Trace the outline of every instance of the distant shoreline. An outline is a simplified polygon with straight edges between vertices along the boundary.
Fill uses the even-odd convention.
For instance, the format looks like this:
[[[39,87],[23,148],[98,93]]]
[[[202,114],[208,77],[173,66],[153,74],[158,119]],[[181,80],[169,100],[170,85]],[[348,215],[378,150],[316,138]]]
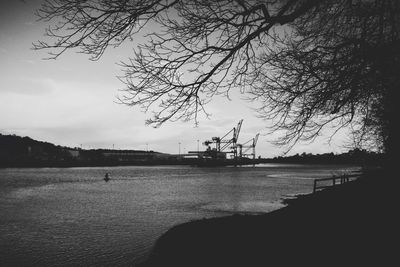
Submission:
[[[137,166],[197,166],[194,161],[183,161],[155,161],[121,162],[106,162],[108,163],[100,162],[53,162],[55,163],[47,162],[30,162],[26,163],[20,162],[10,163],[8,164],[0,163],[0,169],[9,168],[63,168],[86,167],[102,167]],[[236,164],[237,167],[249,165],[268,164],[268,163],[275,164],[293,164],[316,165],[357,165],[361,165],[353,162],[312,162],[290,161],[263,160],[262,160],[253,163],[241,164]],[[225,165],[217,165],[212,167],[235,166],[235,164],[227,164]],[[207,166],[199,166],[197,167],[209,167]]]
[[[196,158],[196,153],[192,154],[171,154],[153,151],[133,150],[95,149],[86,149],[57,146],[47,142],[37,141],[27,137],[21,137],[13,135],[4,135],[0,134],[0,168],[14,168],[73,167],[100,167],[123,166],[144,166],[167,165],[188,165],[203,166],[207,167],[228,165],[232,166],[239,165],[249,165],[263,163],[315,164],[372,165],[379,165],[383,158],[383,154],[356,149],[351,150],[345,153],[339,154],[330,153],[318,154],[303,153],[290,156],[270,158],[252,158],[240,157],[235,159],[214,157],[210,156],[205,157],[201,156]]]

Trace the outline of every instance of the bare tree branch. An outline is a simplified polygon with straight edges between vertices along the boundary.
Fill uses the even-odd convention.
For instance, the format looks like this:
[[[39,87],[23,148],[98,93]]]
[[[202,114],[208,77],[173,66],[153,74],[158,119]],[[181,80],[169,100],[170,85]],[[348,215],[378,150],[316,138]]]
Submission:
[[[136,48],[132,57],[121,65],[125,73],[120,79],[127,85],[118,101],[131,106],[139,106],[154,115],[146,122],[156,127],[168,120],[194,120],[197,124],[199,112],[208,116],[205,108],[215,95],[229,96],[231,90],[241,90],[250,100],[261,105],[256,110],[262,118],[273,121],[272,131],[284,130],[285,134],[276,140],[276,144],[292,146],[299,140],[313,140],[320,135],[325,128],[330,127],[336,132],[343,127],[351,126],[358,141],[367,140],[366,136],[380,136],[381,142],[387,139],[390,116],[393,108],[388,108],[393,89],[399,84],[393,69],[398,69],[400,16],[399,3],[393,0],[374,1],[362,0],[349,1],[345,0],[329,1],[305,0],[260,1],[238,0],[234,1],[188,0],[124,0],[96,1],[64,0],[47,0],[38,13],[39,18],[54,23],[45,31],[52,43],[40,41],[34,45],[34,49],[49,49],[51,58],[56,58],[72,48],[91,56],[91,60],[98,60],[109,46],[116,47],[142,33],[147,24],[158,30],[142,36],[143,42]]]

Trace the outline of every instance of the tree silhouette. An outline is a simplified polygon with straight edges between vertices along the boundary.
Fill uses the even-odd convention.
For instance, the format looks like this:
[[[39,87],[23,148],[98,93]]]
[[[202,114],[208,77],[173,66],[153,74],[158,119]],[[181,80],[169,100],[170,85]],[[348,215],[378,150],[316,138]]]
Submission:
[[[224,95],[228,97],[231,90],[239,90],[259,105],[257,110],[261,116],[274,122],[272,130],[284,130],[284,134],[275,142],[291,146],[299,140],[313,140],[326,127],[332,127],[336,131],[345,126],[353,127],[354,140],[359,144],[373,143],[381,145],[387,153],[393,145],[394,126],[394,113],[393,94],[399,83],[399,2],[394,0],[344,0],[338,1],[296,0],[268,1],[230,0],[215,1],[199,0],[141,0],[109,1],[47,0],[38,11],[39,19],[53,22],[45,34],[52,39],[50,43],[40,41],[33,46],[37,49],[50,49],[50,58],[56,58],[70,48],[77,48],[95,60],[99,59],[108,47],[116,47],[138,35],[144,40],[135,50],[132,58],[122,64],[125,74],[122,80],[127,86],[120,99],[124,104],[141,106],[147,111],[153,111],[153,116],[146,122],[156,127],[168,120],[196,120],[199,113],[207,114],[204,106],[216,95]]]

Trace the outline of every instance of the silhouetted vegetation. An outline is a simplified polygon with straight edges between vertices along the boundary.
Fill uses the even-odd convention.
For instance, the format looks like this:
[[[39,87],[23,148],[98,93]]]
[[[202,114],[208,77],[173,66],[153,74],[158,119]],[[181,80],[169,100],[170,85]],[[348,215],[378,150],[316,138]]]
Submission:
[[[53,162],[74,161],[73,156],[68,152],[70,148],[55,145],[47,142],[36,141],[28,137],[22,137],[14,135],[4,135],[0,134],[0,167],[22,166],[27,165],[31,166],[45,162],[49,164]]]
[[[131,106],[140,106],[153,112],[147,123],[158,126],[168,120],[193,120],[197,123],[199,113],[208,114],[204,108],[218,94],[229,96],[231,90],[240,91],[249,98],[261,117],[265,118],[272,126],[270,131],[282,131],[276,140],[276,144],[292,146],[299,140],[312,140],[321,134],[322,129],[330,128],[335,133],[343,127],[350,127],[355,147],[378,147],[391,158],[395,158],[394,149],[397,139],[395,92],[399,86],[400,26],[400,4],[394,0],[319,1],[314,0],[278,1],[223,0],[219,1],[114,1],[46,0],[37,13],[39,18],[51,22],[46,34],[48,38],[33,45],[37,49],[49,49],[50,58],[56,58],[68,50],[75,49],[90,56],[92,60],[98,60],[109,47],[116,47],[136,37],[141,42],[126,62],[122,64],[125,74],[122,80],[126,85],[125,94],[120,98],[121,102]],[[144,31],[144,26],[149,24],[154,32]]]
[[[378,153],[357,149],[351,150],[347,153],[339,154],[328,153],[322,154],[312,154],[304,153],[291,156],[279,157],[268,159],[259,158],[255,160],[245,158],[235,161],[229,159],[213,160],[199,160],[195,158],[181,158],[174,155],[152,151],[134,150],[90,149],[73,148],[55,145],[47,142],[37,141],[29,137],[22,137],[14,135],[4,135],[0,134],[0,167],[47,167],[89,166],[139,165],[187,165],[208,166],[241,165],[261,163],[288,163],[311,164],[355,164],[363,166],[366,165],[379,165],[383,160],[383,155]]]
[[[14,135],[4,135],[0,134],[0,167],[59,167],[82,166],[98,166],[129,165],[142,164],[140,165],[153,164],[166,164],[172,160],[167,154],[160,153],[152,151],[132,150],[89,149],[88,150],[55,145],[47,142],[38,141],[27,137],[22,137]]]
[[[47,142],[37,141],[27,137],[22,137],[14,135],[4,135],[0,134],[0,167],[67,167],[78,166],[112,166],[135,165],[182,165],[213,166],[236,165],[252,164],[258,162],[245,158],[239,161],[235,161],[226,159],[214,160],[202,160],[195,158],[186,158],[176,155],[152,151],[134,150],[91,149],[72,148],[63,146],[58,146]]]
[[[297,154],[290,156],[281,156],[270,159],[263,160],[263,162],[289,163],[314,164],[354,164],[362,166],[378,166],[382,164],[384,159],[384,155],[382,153],[370,152],[366,150],[358,149],[354,149],[345,153],[337,154],[331,153],[317,154],[307,153]]]
[[[217,218],[198,220],[175,226],[169,230],[157,241],[149,258],[142,266],[150,267],[165,266],[291,266],[389,266],[397,257],[396,246],[392,245],[396,242],[395,233],[398,227],[396,217],[397,206],[394,199],[396,187],[391,184],[377,183],[375,178],[386,174],[376,170],[365,174],[359,180],[306,195],[302,195],[284,202],[289,206],[261,215],[236,215]]]

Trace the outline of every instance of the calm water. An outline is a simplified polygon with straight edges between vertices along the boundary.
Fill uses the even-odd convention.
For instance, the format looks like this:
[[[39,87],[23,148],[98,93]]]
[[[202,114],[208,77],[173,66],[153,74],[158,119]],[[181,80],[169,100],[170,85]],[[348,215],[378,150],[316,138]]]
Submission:
[[[326,177],[358,168],[338,166],[316,166],[277,164],[267,164],[254,167],[197,168],[186,166],[130,167],[64,168],[14,169],[0,169],[0,266],[132,266],[144,260],[158,237],[172,226],[181,223],[196,219],[221,216],[237,213],[253,213],[266,212],[282,207],[280,200],[287,195],[311,192],[314,178]],[[112,180],[106,183],[102,178],[106,172],[110,172]]]

